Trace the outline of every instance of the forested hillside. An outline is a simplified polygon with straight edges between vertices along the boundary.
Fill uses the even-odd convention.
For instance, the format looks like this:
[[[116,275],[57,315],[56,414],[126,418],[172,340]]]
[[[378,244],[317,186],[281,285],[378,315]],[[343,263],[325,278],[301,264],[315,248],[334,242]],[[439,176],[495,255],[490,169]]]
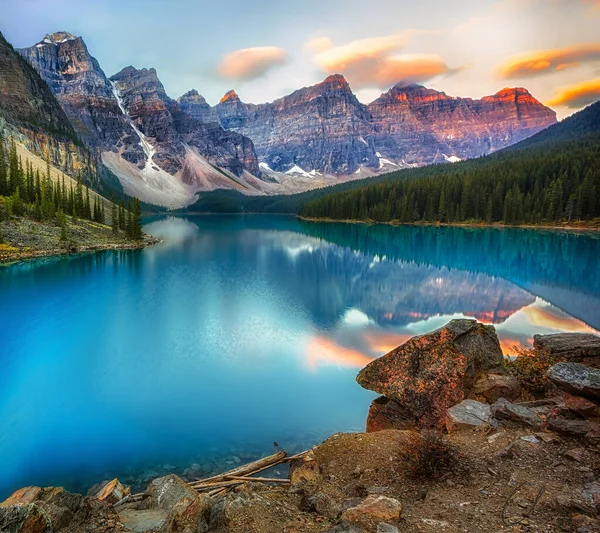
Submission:
[[[514,224],[545,224],[559,222],[590,221],[600,216],[600,103],[596,103],[562,122],[515,146],[491,156],[458,164],[423,168],[416,171],[390,174],[381,182],[347,191],[330,194],[306,203],[300,210],[300,214],[307,217],[408,223],[417,222],[439,222],[443,223],[478,222]]]

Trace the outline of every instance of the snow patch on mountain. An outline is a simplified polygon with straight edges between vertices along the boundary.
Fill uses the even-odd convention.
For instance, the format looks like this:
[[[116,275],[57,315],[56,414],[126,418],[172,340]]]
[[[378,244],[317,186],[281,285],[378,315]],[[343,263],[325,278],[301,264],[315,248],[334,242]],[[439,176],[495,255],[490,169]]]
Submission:
[[[446,161],[450,163],[456,163],[462,161],[462,159],[454,155],[450,156],[446,156],[445,154],[442,154]]]
[[[300,167],[297,165],[295,165],[284,173],[291,175],[300,175],[306,177],[311,177],[311,174],[305,171]]]

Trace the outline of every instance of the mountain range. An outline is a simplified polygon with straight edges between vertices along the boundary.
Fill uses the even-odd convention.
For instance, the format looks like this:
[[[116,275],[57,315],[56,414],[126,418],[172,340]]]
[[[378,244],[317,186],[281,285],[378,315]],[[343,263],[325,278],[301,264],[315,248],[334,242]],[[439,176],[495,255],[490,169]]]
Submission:
[[[415,84],[399,83],[367,106],[359,101],[342,75],[333,75],[311,87],[303,88],[273,102],[256,105],[242,102],[235,91],[230,91],[212,108],[195,88],[175,100],[168,96],[155,70],[127,67],[111,77],[107,76],[82,39],[61,31],[47,36],[34,46],[17,50],[28,63],[12,60],[14,72],[20,70],[31,77],[34,69],[46,83],[38,88],[46,108],[37,110],[64,130],[61,134],[85,150],[90,165],[109,170],[125,193],[153,204],[174,207],[190,204],[198,191],[229,189],[248,195],[288,194],[405,168],[470,159],[507,147],[557,122],[555,113],[536,100],[525,88],[507,89],[480,100],[453,97]],[[18,126],[28,121],[4,110],[5,120]],[[14,87],[4,94],[18,93],[25,82],[12,77]],[[0,110],[13,109],[9,101]],[[41,101],[29,94],[25,100]]]

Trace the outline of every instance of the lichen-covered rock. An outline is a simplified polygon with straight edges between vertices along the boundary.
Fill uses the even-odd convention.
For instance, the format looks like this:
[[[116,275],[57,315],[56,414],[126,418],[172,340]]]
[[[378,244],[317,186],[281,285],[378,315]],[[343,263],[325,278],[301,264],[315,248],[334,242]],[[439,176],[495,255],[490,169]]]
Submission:
[[[471,429],[489,424],[491,416],[491,410],[489,405],[473,400],[467,399],[447,410],[446,427],[449,432],[467,429]]]
[[[477,380],[484,371],[503,366],[503,355],[493,326],[486,326],[474,320],[452,320],[445,326],[431,333],[413,338],[397,348],[366,366],[357,376],[358,383],[365,388],[375,391],[397,401],[401,406],[409,411],[421,427],[444,427],[447,409],[461,402],[469,393]]]
[[[509,400],[516,400],[520,398],[521,394],[521,386],[517,378],[509,374],[485,373],[479,378],[474,385],[472,390],[469,395],[473,399],[487,402],[491,404],[501,398],[505,398]]]
[[[535,428],[540,428],[543,424],[542,420],[535,411],[527,407],[512,403],[505,399],[501,398],[491,406],[491,414],[493,418],[503,421],[508,421],[525,425]]]
[[[404,408],[396,401],[384,396],[374,399],[370,407],[366,425],[366,432],[372,432],[390,429],[411,429],[415,427],[416,422],[415,418],[408,409]]]
[[[600,367],[600,336],[586,333],[557,333],[559,334],[539,335],[534,335],[534,348],[544,351],[555,358],[570,362],[582,363],[596,368]]]
[[[351,522],[361,524],[375,524],[392,520],[398,520],[402,512],[402,504],[396,499],[383,496],[370,495],[359,504],[346,510],[342,515],[342,519]]]
[[[38,506],[31,504],[25,505],[13,505],[0,507],[0,531],[3,533],[53,533],[52,527],[50,522]]]
[[[17,490],[10,496],[0,504],[0,507],[7,507],[13,505],[26,505],[34,502],[42,490],[40,487],[34,486],[29,486]]]
[[[199,495],[187,484],[180,478],[173,474],[152,480],[145,491],[149,496],[145,501],[145,505],[149,508],[156,508],[170,511],[177,503],[185,498],[195,499]]]
[[[600,401],[600,370],[576,363],[558,363],[550,368],[547,373],[548,378],[561,390],[574,394],[583,396],[595,401]]]

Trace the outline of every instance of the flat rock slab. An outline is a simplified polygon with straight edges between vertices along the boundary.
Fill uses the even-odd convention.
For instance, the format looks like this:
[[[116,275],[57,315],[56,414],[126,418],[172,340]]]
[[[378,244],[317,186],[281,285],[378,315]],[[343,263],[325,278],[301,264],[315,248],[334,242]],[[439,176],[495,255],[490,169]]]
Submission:
[[[569,393],[582,396],[599,403],[600,399],[600,370],[576,363],[558,363],[550,368],[547,373],[547,377],[560,389]]]
[[[167,518],[167,512],[161,509],[138,510],[132,509],[125,509],[119,513],[119,518],[124,526],[133,533],[142,533],[156,530],[157,531],[163,527]]]
[[[491,415],[491,410],[490,405],[473,400],[467,399],[447,410],[446,426],[449,431],[456,431],[464,429],[471,429],[474,427],[479,427],[490,423]]]
[[[501,399],[491,406],[491,413],[492,417],[498,420],[508,421],[536,428],[540,428],[543,423],[542,419],[531,409],[517,404],[514,404],[505,399]]]
[[[600,336],[583,333],[558,333],[560,334],[540,335],[534,335],[534,348],[546,351],[552,356],[571,362],[584,362],[595,367],[600,367]]]

